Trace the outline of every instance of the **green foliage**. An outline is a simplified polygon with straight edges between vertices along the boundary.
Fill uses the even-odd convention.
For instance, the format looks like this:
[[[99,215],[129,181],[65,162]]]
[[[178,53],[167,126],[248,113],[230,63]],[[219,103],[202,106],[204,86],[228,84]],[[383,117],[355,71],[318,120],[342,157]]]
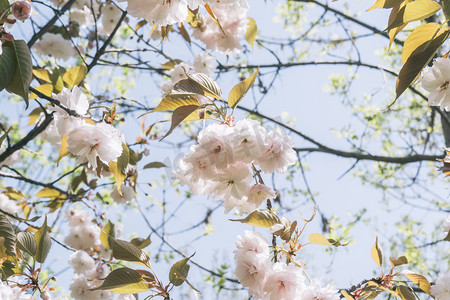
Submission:
[[[15,66],[15,70],[9,82],[6,86],[6,88],[9,92],[14,93],[22,97],[26,103],[27,108],[28,106],[28,94],[29,86],[31,82],[32,78],[32,68],[31,55],[27,45],[24,40],[14,40],[14,41],[5,43],[5,47],[9,47],[13,51],[12,55]],[[8,73],[12,69],[8,68]],[[11,56],[10,50],[8,52],[10,56]],[[11,57],[6,57],[9,59]]]

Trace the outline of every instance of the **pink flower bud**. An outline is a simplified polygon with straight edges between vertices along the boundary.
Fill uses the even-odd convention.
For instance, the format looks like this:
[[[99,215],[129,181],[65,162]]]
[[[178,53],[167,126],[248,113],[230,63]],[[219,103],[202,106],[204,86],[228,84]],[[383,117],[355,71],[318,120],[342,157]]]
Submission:
[[[24,21],[30,17],[32,12],[32,8],[30,2],[29,2],[25,0],[18,0],[13,3],[12,8],[12,12],[15,18],[19,20]]]

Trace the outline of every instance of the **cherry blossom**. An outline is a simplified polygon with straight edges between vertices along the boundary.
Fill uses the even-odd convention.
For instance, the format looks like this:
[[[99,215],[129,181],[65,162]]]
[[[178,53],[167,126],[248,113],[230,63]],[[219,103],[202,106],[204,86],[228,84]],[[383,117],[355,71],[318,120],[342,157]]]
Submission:
[[[424,74],[422,80],[422,85],[426,90],[430,92],[428,99],[430,106],[440,106],[441,110],[450,111],[450,94],[449,90],[450,78],[450,60],[446,58],[437,58],[434,62],[432,67],[429,67],[424,70]]]

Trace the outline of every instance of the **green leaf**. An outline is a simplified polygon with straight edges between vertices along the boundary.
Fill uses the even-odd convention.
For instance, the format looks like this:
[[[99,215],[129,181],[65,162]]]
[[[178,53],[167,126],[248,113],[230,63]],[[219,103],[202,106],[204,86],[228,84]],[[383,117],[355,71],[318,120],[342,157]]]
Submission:
[[[378,8],[392,8],[400,4],[406,0],[377,0],[373,6],[366,10],[367,11],[369,11]]]
[[[36,232],[34,236],[36,241],[37,248],[35,256],[34,256],[37,262],[43,263],[47,257],[48,254],[51,247],[51,238],[49,233],[47,229],[47,217],[45,217],[45,219],[44,223],[40,229]]]
[[[115,293],[130,293],[135,294],[145,292],[152,287],[142,276],[139,272],[130,268],[124,268],[116,269],[111,272],[104,280],[101,286],[95,288],[92,290],[108,290]]]
[[[378,266],[381,266],[383,262],[383,253],[381,248],[378,242],[378,237],[376,237],[376,241],[372,248],[371,253],[371,255],[373,259]]]
[[[146,169],[153,168],[163,168],[167,167],[164,163],[160,162],[152,162],[147,164],[142,168]]]
[[[169,274],[169,281],[175,286],[179,286],[184,283],[188,275],[190,267],[188,263],[187,263],[193,255],[189,257],[181,260],[175,263],[171,268]]]
[[[146,247],[151,244],[150,234],[146,239],[140,238],[133,238],[130,242],[137,247],[137,248],[142,249]]]
[[[400,296],[402,300],[413,300],[417,299],[413,292],[412,291],[408,286],[403,285],[399,285],[398,287],[397,285],[396,291]]]
[[[100,234],[100,240],[102,245],[107,249],[112,249],[111,244],[111,239],[114,239],[115,235],[115,232],[114,225],[112,222],[108,221],[107,225],[103,228]]]
[[[67,71],[67,72],[63,74],[62,79],[68,88],[71,89],[75,86],[78,86],[85,78],[87,74],[87,68],[85,65],[81,65]]]
[[[253,226],[262,227],[268,228],[276,224],[280,224],[282,223],[278,215],[277,215],[273,212],[269,210],[256,210],[252,212],[245,218],[243,219],[230,219],[230,221],[238,221],[242,223],[248,224]]]
[[[189,105],[187,106],[183,106],[178,108],[173,111],[171,122],[171,126],[168,132],[163,136],[162,140],[172,133],[175,128],[185,119],[193,112],[198,108],[198,105]]]
[[[119,260],[123,260],[133,262],[139,263],[147,267],[151,267],[150,259],[148,255],[143,251],[131,243],[129,242],[117,239],[111,238],[110,243],[113,253],[113,257]]]
[[[257,36],[257,25],[254,19],[250,17],[246,18],[248,19],[247,28],[245,38],[246,36],[246,41],[253,47],[255,41]]]
[[[431,286],[428,280],[422,275],[406,270],[402,271],[401,274],[407,278],[415,284],[422,290],[426,293],[431,296],[430,290],[431,288]]]
[[[408,261],[406,257],[404,256],[399,257],[398,259],[394,259],[390,258],[389,260],[391,263],[393,267],[399,266],[401,265],[408,264]]]
[[[397,27],[401,26],[410,22],[421,20],[429,17],[433,15],[442,8],[440,6],[437,2],[430,0],[416,0],[411,2],[407,3],[399,10],[395,18],[392,23],[388,26],[387,30]]]
[[[427,47],[420,51],[415,51],[411,54],[402,68],[398,76],[396,87],[396,97],[394,101],[390,106],[392,106],[395,102],[400,96],[414,81],[419,75],[422,70],[430,61],[433,57],[436,52],[439,48],[444,42],[447,38],[449,34],[448,29],[442,33],[436,36],[429,42]]]
[[[25,231],[23,232],[19,232],[17,236],[17,247],[21,250],[27,253],[32,256],[36,255],[37,247],[36,240],[34,236],[31,232]]]
[[[9,8],[10,5],[8,0],[0,0],[0,12],[4,11]]]
[[[15,60],[14,56],[14,52],[12,48],[3,46],[3,48],[2,46],[3,52],[0,56],[0,91],[1,91],[8,85],[12,78],[16,68]]]
[[[7,254],[12,256],[15,255],[16,241],[16,235],[14,229],[11,224],[7,217],[4,214],[0,213],[0,237],[3,237],[5,240],[4,245],[6,249]]]
[[[9,92],[14,93],[20,96],[24,99],[26,103],[26,107],[28,107],[28,96],[29,86],[31,82],[32,78],[32,68],[31,55],[28,47],[25,41],[21,40],[13,40],[15,41],[4,43],[13,50],[16,67],[14,74],[6,88]]]
[[[254,83],[259,70],[259,67],[254,74],[234,86],[230,92],[228,99],[228,106],[233,109],[235,109],[238,104],[242,99]]]

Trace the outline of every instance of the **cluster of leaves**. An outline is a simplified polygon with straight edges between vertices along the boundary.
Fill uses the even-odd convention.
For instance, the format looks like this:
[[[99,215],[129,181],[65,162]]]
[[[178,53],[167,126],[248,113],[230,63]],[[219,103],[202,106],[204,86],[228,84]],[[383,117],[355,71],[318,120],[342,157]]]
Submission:
[[[433,58],[439,49],[447,39],[450,33],[450,29],[446,25],[447,21],[442,24],[431,22],[422,24],[413,30],[405,41],[402,50],[402,60],[403,66],[398,76],[396,87],[396,100],[400,97],[405,90],[419,78],[421,72]],[[444,0],[442,8],[436,1],[430,0],[377,0],[369,10],[377,8],[391,9],[387,29],[390,39],[390,46],[398,34],[410,23],[416,21],[423,20],[432,16],[442,10],[445,16],[446,20],[449,20],[450,12],[450,3]]]
[[[145,266],[152,271],[122,267],[114,270],[105,278],[103,283],[95,289],[108,290],[117,293],[139,293],[153,290],[155,295],[162,296],[168,300],[170,290],[174,287],[180,286],[185,282],[192,288],[198,292],[189,282],[187,278],[189,272],[190,266],[188,262],[192,256],[181,260],[172,265],[169,274],[169,284],[165,285],[161,282],[153,271],[151,266],[150,257],[142,249],[151,244],[150,235],[147,239],[135,238],[129,242],[115,238],[114,233],[114,224],[109,221],[102,231],[100,237],[101,242],[104,247],[112,251],[112,257],[120,261],[126,261],[136,263]]]
[[[12,276],[26,276],[31,280],[27,287],[36,290],[41,290],[42,286],[39,283],[39,277],[40,269],[36,267],[36,263],[42,264],[46,259],[50,250],[52,242],[47,223],[47,217],[40,228],[30,226],[25,230],[21,230],[17,227],[12,225],[6,215],[0,212],[0,261],[1,279],[6,280]],[[24,222],[32,222],[36,220],[20,220]]]

